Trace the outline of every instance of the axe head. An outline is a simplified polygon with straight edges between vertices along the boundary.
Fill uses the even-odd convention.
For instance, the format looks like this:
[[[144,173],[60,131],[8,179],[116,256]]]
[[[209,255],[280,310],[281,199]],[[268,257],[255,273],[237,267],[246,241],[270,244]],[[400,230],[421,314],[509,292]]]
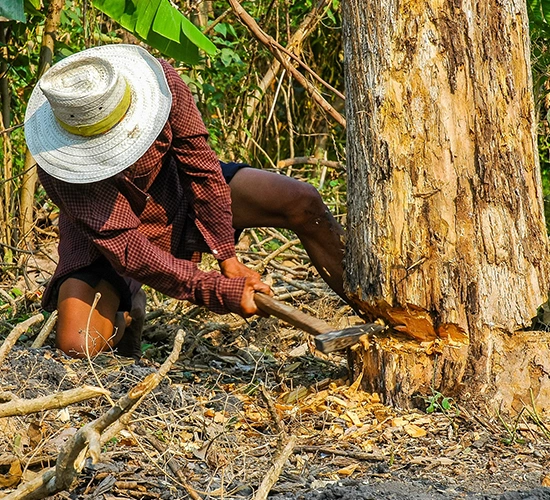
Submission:
[[[374,323],[368,323],[326,333],[320,334],[314,337],[316,349],[324,353],[329,353],[346,348],[358,342],[359,338],[363,335],[368,334],[375,334],[387,329],[387,327]]]

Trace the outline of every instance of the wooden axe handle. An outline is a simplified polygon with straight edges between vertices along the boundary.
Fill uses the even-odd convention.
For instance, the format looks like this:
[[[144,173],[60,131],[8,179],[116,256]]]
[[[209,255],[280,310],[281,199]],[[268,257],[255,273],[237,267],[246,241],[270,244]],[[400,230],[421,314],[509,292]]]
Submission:
[[[255,293],[254,298],[255,302],[259,309],[280,319],[315,336],[334,331],[334,329],[331,325],[324,321],[304,313],[263,293]]]

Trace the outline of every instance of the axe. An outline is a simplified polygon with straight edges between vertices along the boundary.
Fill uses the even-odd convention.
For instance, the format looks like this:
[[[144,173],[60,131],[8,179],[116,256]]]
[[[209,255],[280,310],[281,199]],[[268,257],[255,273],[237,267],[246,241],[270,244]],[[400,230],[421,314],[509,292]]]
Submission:
[[[313,335],[315,343],[316,349],[324,353],[328,353],[348,347],[356,343],[361,336],[367,334],[374,334],[383,331],[387,327],[374,323],[370,323],[353,326],[339,330],[335,330],[331,325],[324,321],[304,313],[263,293],[255,293],[254,298],[256,304],[259,309]]]

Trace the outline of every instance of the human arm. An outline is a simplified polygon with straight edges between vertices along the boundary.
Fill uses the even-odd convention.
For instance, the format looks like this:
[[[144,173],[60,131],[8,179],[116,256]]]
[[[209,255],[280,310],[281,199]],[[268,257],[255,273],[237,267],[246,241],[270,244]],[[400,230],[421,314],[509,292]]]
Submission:
[[[115,180],[109,179],[96,183],[80,185],[68,184],[52,178],[43,172],[39,171],[43,185],[51,198],[59,207],[65,218],[70,221],[74,232],[84,239],[89,241],[108,259],[119,274],[131,277],[140,282],[150,286],[169,296],[190,301],[207,307],[217,313],[235,312],[241,314],[241,301],[246,279],[242,277],[229,279],[216,272],[204,273],[189,261],[175,258],[172,254],[151,243],[141,231],[139,218],[134,214],[127,200],[119,191]]]
[[[170,153],[175,157],[178,167],[182,173],[182,184],[194,216],[196,225],[215,258],[220,262],[235,257],[234,238],[234,231],[232,224],[230,189],[223,176],[218,158],[208,143],[208,133],[189,89],[174,69],[164,61],[161,61],[172,93],[172,108],[169,119],[171,136]]]

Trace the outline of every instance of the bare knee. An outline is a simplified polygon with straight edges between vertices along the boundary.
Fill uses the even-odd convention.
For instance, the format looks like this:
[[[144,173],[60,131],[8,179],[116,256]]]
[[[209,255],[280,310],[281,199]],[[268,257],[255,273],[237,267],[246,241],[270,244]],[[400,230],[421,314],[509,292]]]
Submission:
[[[304,182],[297,182],[287,207],[286,217],[288,221],[289,228],[297,232],[310,229],[315,231],[315,226],[324,221],[330,214],[319,193],[315,187],[308,183]]]
[[[97,332],[91,332],[80,329],[69,331],[58,331],[56,337],[56,343],[58,348],[68,355],[75,358],[92,357],[111,348],[112,341],[108,336],[107,338]],[[111,333],[110,337],[114,337]]]
[[[101,352],[111,349],[119,341],[124,329],[124,318],[120,319],[117,313],[119,298],[117,293],[112,286],[102,280],[97,288],[93,288],[85,283],[77,279],[69,278],[60,287],[58,299],[58,318],[56,332],[56,342],[58,347],[69,356],[76,357],[93,356]],[[95,303],[95,296],[98,291],[100,295],[99,302]]]

